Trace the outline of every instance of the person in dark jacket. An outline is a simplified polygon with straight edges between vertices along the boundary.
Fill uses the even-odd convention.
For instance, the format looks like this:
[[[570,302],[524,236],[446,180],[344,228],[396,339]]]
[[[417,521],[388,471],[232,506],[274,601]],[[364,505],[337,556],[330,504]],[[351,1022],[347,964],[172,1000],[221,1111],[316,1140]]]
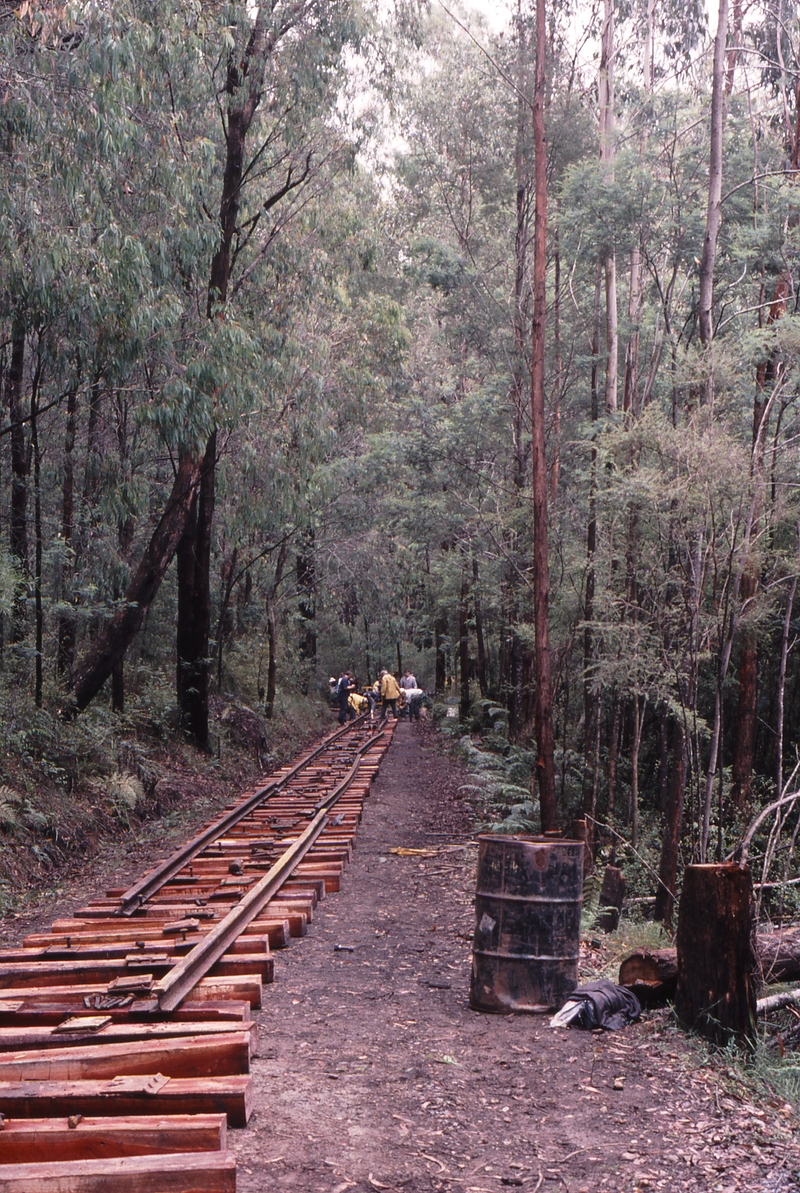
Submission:
[[[349,699],[351,694],[355,689],[355,683],[348,671],[343,671],[338,682],[337,689],[339,708],[338,721],[340,725],[344,725],[348,719],[349,707]]]

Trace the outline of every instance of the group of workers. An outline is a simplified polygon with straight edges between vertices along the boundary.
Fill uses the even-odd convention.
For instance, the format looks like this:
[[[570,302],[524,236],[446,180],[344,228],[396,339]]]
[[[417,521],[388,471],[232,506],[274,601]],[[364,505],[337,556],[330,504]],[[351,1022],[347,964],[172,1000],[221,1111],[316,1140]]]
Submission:
[[[408,710],[409,719],[419,721],[422,704],[425,693],[418,685],[416,679],[408,668],[399,679],[385,669],[380,671],[378,678],[374,683],[361,690],[354,675],[348,670],[343,671],[338,681],[332,676],[329,682],[331,702],[338,707],[338,722],[342,724],[369,710],[370,719],[374,719],[378,708],[381,720],[387,717],[390,710],[395,719],[402,718]]]

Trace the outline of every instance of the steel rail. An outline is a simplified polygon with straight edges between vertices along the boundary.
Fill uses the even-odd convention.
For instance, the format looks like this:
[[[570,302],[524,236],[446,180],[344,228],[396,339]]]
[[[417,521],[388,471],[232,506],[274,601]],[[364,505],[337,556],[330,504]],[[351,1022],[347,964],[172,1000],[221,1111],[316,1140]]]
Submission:
[[[382,730],[371,736],[356,752],[356,758],[350,770],[327,797],[315,806],[316,815],[301,835],[292,843],[264,876],[259,881],[210,932],[161,979],[153,987],[149,995],[157,1000],[159,1012],[174,1011],[199,981],[225,952],[280,888],[318,838],[329,821],[328,813],[355,778],[366,754],[382,736]]]
[[[329,735],[312,753],[294,765],[285,775],[260,787],[250,796],[223,815],[175,851],[148,874],[123,893],[120,899],[120,906],[114,911],[114,915],[131,916],[154,894],[212,841],[225,833],[262,803],[281,790],[318,756],[333,745],[355,725],[360,723],[362,717]]]

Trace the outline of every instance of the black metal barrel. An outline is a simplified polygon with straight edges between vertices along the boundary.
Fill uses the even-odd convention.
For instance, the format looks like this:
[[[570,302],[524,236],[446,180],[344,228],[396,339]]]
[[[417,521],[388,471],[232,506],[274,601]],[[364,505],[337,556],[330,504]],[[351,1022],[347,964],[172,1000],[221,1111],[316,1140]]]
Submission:
[[[488,834],[479,838],[476,902],[476,925],[473,946],[470,1005],[475,1010],[499,1013],[520,1012],[544,1012],[561,1005],[577,984],[583,875],[583,842],[558,839]]]

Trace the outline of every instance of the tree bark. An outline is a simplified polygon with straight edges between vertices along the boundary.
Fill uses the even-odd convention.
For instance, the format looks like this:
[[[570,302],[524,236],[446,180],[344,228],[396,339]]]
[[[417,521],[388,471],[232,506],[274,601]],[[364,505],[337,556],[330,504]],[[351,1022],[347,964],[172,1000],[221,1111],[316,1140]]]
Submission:
[[[615,121],[614,108],[614,0],[604,0],[604,20],[601,35],[601,54],[598,78],[600,149],[600,159],[605,181],[613,185],[615,157],[614,132]],[[606,413],[615,413],[618,406],[618,315],[617,298],[616,255],[613,245],[605,257],[604,264],[606,307],[606,371],[605,404]]]
[[[755,1032],[756,1008],[755,984],[758,966],[752,943],[754,926],[752,884],[749,868],[733,863],[712,865],[692,865],[685,868],[679,910],[676,942],[678,974],[675,1005],[677,1014],[684,1024],[719,1045],[753,1039]]]
[[[313,529],[308,529],[300,538],[296,560],[296,576],[299,593],[298,610],[300,621],[300,631],[298,646],[300,658],[315,666],[317,654],[316,613],[316,569],[313,551],[315,540]]]
[[[9,536],[10,551],[22,575],[29,573],[29,556],[27,522],[28,481],[30,470],[30,453],[24,430],[23,411],[23,391],[26,330],[16,323],[12,332],[11,356],[6,381],[6,392],[10,426],[11,490]],[[26,631],[25,587],[21,584],[15,594],[10,641],[16,644],[24,639]]]
[[[589,501],[587,529],[583,643],[584,748],[583,810],[587,815],[589,841],[592,848],[598,831],[595,823],[596,811],[597,773],[593,763],[595,730],[600,714],[600,697],[596,690],[592,671],[595,654],[595,637],[593,625],[596,576],[595,572],[597,539],[597,437],[593,433],[590,460]],[[597,422],[599,415],[599,394],[598,390],[599,368],[598,359],[599,349],[601,288],[601,266],[599,260],[596,266],[591,347],[590,417],[593,424]]]
[[[447,631],[447,619],[442,617],[437,617],[434,622],[435,681],[434,686],[436,695],[440,695],[446,690],[446,661],[443,641]]]
[[[176,686],[184,727],[201,749],[208,749],[208,703],[211,660],[208,655],[211,623],[210,566],[213,516],[215,500],[216,432],[212,432],[208,443],[200,471],[199,491],[190,509],[185,528],[178,547],[177,673]]]
[[[217,621],[216,640],[217,686],[217,694],[221,693],[222,687],[223,661],[223,647],[226,630],[226,624],[234,587],[240,576],[236,574],[236,568],[238,556],[238,549],[236,546],[223,570],[224,580],[224,590]]]
[[[73,673],[72,690],[72,708],[77,711],[85,709],[109,677],[116,663],[123,659],[128,646],[140,628],[181,539],[201,471],[201,461],[188,452],[180,462],[166,507],[153,533],[121,605]]]
[[[469,585],[466,565],[466,561],[462,559],[462,575],[459,602],[459,664],[460,686],[459,715],[463,724],[468,719],[471,704],[470,695],[470,673],[468,619]]]
[[[76,432],[78,379],[69,393],[67,399],[67,415],[63,461],[61,534],[64,554],[60,568],[61,599],[65,604],[68,599],[74,606],[74,598],[70,590],[68,595],[69,582],[74,572],[71,556],[73,551],[74,513],[74,451]],[[63,612],[59,617],[57,636],[57,674],[69,683],[74,657],[76,637],[76,623],[74,614]]]
[[[30,438],[34,472],[34,535],[35,539],[34,560],[35,654],[35,673],[34,704],[41,709],[43,701],[43,645],[44,615],[42,595],[42,574],[43,552],[41,494],[41,456],[38,429],[38,396],[42,370],[41,356],[38,356],[31,392],[30,405]]]
[[[488,674],[488,662],[485,642],[482,607],[480,596],[478,559],[473,552],[472,559],[472,590],[477,646],[477,676],[481,696],[485,698],[488,694],[489,689]]]
[[[722,172],[722,153],[725,118],[724,78],[728,12],[728,0],[719,0],[718,23],[714,45],[712,84],[709,179],[706,224],[699,273],[698,306],[698,319],[700,339],[704,349],[709,350],[713,337],[712,313],[714,272],[717,241],[721,220]],[[713,363],[707,360],[706,402],[713,400]]]
[[[670,774],[659,870],[659,883],[656,894],[654,919],[670,926],[672,919],[677,873],[677,861],[684,802],[686,766],[686,745],[684,728],[680,719],[676,718],[672,720],[672,742]]]
[[[533,114],[535,214],[534,219],[533,310],[531,344],[531,380],[534,555],[535,699],[535,724],[537,747],[536,777],[539,794],[542,832],[552,831],[558,828],[555,785],[551,663],[549,628],[548,473],[545,445],[544,364],[546,299],[547,163],[544,118],[546,22],[545,0],[536,0],[536,52]]]
[[[268,642],[268,665],[265,710],[265,715],[268,720],[273,718],[276,691],[277,659],[276,598],[283,576],[287,552],[287,544],[285,540],[281,543],[276,564],[275,576],[268,598],[267,620]]]

